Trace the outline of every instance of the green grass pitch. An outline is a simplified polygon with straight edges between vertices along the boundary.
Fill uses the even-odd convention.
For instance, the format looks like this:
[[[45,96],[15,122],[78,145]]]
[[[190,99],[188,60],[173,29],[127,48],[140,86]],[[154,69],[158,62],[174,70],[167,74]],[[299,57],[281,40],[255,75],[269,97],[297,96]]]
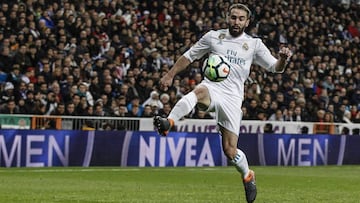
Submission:
[[[216,203],[223,202],[245,202],[243,187],[240,177],[234,167],[168,168],[122,168],[118,167],[60,168],[0,168],[0,202],[11,203],[15,202],[34,203],[41,202],[45,203],[56,202],[106,203],[127,202],[185,202],[192,203],[200,202],[207,203],[212,202]],[[258,192],[257,202],[271,203],[269,202],[287,202],[291,203],[298,202],[337,202],[341,203],[360,202],[360,166],[328,166],[306,167],[258,167],[253,167],[256,173]]]

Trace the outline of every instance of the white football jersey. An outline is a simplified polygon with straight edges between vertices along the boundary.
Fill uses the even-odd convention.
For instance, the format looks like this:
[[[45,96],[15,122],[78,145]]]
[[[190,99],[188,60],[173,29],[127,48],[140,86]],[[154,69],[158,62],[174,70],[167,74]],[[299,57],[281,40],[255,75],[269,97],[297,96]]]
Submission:
[[[206,54],[217,54],[226,57],[230,63],[231,69],[228,78],[221,82],[212,82],[205,78],[203,82],[214,87],[221,88],[225,94],[227,93],[237,97],[242,101],[244,96],[244,84],[250,73],[250,68],[252,63],[259,65],[271,72],[275,72],[275,64],[277,60],[270,52],[270,51],[259,38],[254,38],[244,33],[240,36],[235,38],[230,35],[228,28],[216,31],[212,30],[208,32],[195,44],[188,51],[184,53],[184,56],[192,62],[197,59],[201,58]]]

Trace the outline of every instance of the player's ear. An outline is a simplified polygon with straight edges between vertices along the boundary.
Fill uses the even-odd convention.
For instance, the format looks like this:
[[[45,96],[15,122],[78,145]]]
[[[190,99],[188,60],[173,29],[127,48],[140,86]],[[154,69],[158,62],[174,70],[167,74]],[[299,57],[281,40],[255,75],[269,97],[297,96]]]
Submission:
[[[248,26],[250,22],[250,18],[249,18],[246,20],[245,27],[249,27]]]

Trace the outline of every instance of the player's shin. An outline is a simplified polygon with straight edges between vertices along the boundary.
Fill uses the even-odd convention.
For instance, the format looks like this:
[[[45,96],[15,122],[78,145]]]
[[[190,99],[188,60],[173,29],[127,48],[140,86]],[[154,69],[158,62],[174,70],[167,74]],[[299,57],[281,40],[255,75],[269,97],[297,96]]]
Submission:
[[[237,149],[237,152],[235,156],[231,161],[235,166],[236,168],[241,174],[243,178],[247,177],[249,172],[249,168],[247,159],[245,154],[239,149]]]
[[[195,93],[194,92],[190,92],[179,100],[173,108],[170,113],[168,117],[169,118],[173,119],[175,122],[179,120],[186,115],[191,112],[191,111],[195,106],[197,102],[197,97]]]

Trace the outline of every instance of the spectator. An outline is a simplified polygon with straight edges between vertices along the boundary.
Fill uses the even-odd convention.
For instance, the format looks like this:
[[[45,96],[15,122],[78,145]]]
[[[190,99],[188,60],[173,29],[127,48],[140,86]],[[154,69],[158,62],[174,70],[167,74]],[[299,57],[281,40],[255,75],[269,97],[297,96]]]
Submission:
[[[13,58],[10,54],[10,48],[6,46],[2,46],[0,50],[0,65],[5,73],[9,73],[10,71],[11,66],[13,63]],[[4,34],[3,31],[0,30],[0,35],[2,35]],[[4,17],[1,17],[0,20],[0,24],[1,22]],[[1,38],[0,40],[2,40]],[[5,19],[6,21],[6,18]]]
[[[72,102],[70,102],[66,104],[66,111],[65,115],[70,116],[75,116],[76,114],[75,108],[75,104]]]
[[[94,102],[95,101],[100,98],[101,88],[99,84],[99,78],[96,76],[92,76],[91,79],[91,83],[89,87],[89,93],[90,91],[93,97]]]
[[[278,109],[278,105],[276,101],[271,101],[269,113],[270,113],[269,116],[269,120],[270,118],[273,114],[275,114]]]
[[[63,7],[56,7],[48,0],[40,4],[36,1],[30,1],[24,6],[9,1],[1,2],[0,31],[0,83],[12,82],[14,94],[18,98],[21,94],[24,99],[26,108],[34,109],[35,105],[23,96],[29,91],[35,92],[40,90],[45,96],[49,89],[56,93],[56,101],[68,104],[83,82],[90,84],[87,91],[91,92],[94,101],[98,100],[103,92],[105,84],[111,84],[111,90],[106,93],[110,104],[119,94],[126,97],[126,106],[130,103],[134,96],[139,96],[141,106],[150,96],[151,91],[156,90],[159,76],[168,70],[183,51],[198,39],[206,30],[222,28],[224,22],[219,21],[226,11],[226,6],[217,5],[215,11],[213,2],[201,1],[191,7],[184,4],[176,4],[171,0],[163,5],[158,3],[123,3],[119,1],[104,1],[100,6],[99,1],[87,1],[85,6],[72,1],[64,2]],[[261,106],[265,99],[270,106],[269,113],[259,113],[253,119],[264,119],[264,114],[267,118],[278,109],[296,112],[295,105],[301,107],[303,121],[311,121],[311,115],[316,115],[318,108],[329,109],[333,107],[334,122],[342,122],[344,112],[341,105],[345,104],[345,110],[349,110],[349,106],[359,104],[360,93],[359,84],[360,79],[358,54],[359,46],[359,18],[355,2],[350,2],[344,5],[326,2],[310,1],[308,7],[298,7],[302,2],[287,2],[287,6],[271,1],[264,2],[250,1],[248,5],[254,9],[254,16],[248,30],[251,35],[261,37],[270,48],[280,43],[285,43],[294,53],[284,74],[264,74],[255,63],[252,68],[248,89],[252,91],[243,99],[249,102],[254,98]],[[177,99],[194,87],[188,82],[194,80],[193,86],[199,82],[200,59],[191,69],[191,76],[185,73],[174,79],[173,84],[166,93],[170,95],[170,104],[175,104]],[[54,84],[55,79],[59,84],[61,90],[55,91]],[[302,12],[304,16],[298,17],[288,14]],[[27,84],[26,89],[20,89],[22,80]],[[359,112],[357,108],[351,112],[352,118]],[[139,77],[141,71],[149,74]],[[203,12],[201,8],[206,8],[209,12]],[[271,95],[270,99],[265,98],[267,94]],[[184,13],[175,13],[179,9]],[[339,19],[338,13],[344,14]],[[80,85],[72,90],[73,85]],[[20,100],[15,99],[17,106]],[[294,99],[296,105],[291,104]],[[301,106],[298,102],[305,102]],[[5,91],[1,91],[1,97]]]
[[[154,107],[155,105],[157,109],[158,110],[163,108],[163,104],[161,102],[159,98],[159,93],[155,90],[150,93],[150,97],[141,105],[143,106],[148,105],[149,103],[149,105]]]
[[[341,135],[349,135],[350,133],[350,129],[346,127],[343,127],[342,132],[341,130]]]
[[[21,76],[21,80],[26,84],[30,83],[30,82],[34,83],[38,82],[36,81],[35,72],[35,68],[33,67],[28,67],[25,72],[26,73]]]
[[[160,101],[163,105],[167,103],[169,103],[170,99],[170,98],[169,94],[165,93],[162,93],[160,96]]]
[[[28,114],[30,113],[26,106],[25,99],[21,98],[20,98],[17,103],[18,103],[17,105],[19,113],[20,114]]]
[[[27,67],[33,66],[32,65],[31,61],[27,53],[27,48],[25,44],[22,44],[17,52],[14,57],[14,63],[19,64],[20,71],[21,73],[25,71]]]
[[[135,77],[129,77],[127,82],[126,85],[128,89],[127,94],[127,96],[131,99],[136,98],[134,97],[139,97],[139,93],[137,92],[136,85],[135,86],[136,81]]]
[[[15,100],[14,86],[11,82],[7,82],[7,84],[6,82],[3,90],[0,95],[1,95],[0,100],[0,104],[8,103],[6,102],[10,100]]]
[[[314,124],[314,131],[313,129],[314,134],[334,134],[335,132],[335,127],[333,124],[333,116],[332,114],[321,109],[317,111],[317,118],[313,121],[318,123],[316,124]]]
[[[84,116],[88,115],[88,107],[90,106],[86,98],[86,96],[80,96],[80,101],[77,108],[77,112],[79,116]]]
[[[44,101],[46,106],[46,110],[45,114],[47,115],[51,115],[49,114],[56,109],[57,104],[56,100],[56,96],[54,92],[50,90],[49,90]]]
[[[96,116],[101,116],[106,117],[104,116],[109,116],[109,114],[106,114],[108,113],[104,110],[103,105],[103,103],[101,102],[96,102],[94,106],[94,111],[93,115]]]
[[[159,115],[163,117],[167,117],[169,114],[171,110],[171,105],[168,103],[164,103],[163,106],[163,108],[159,109],[158,114]]]
[[[63,102],[63,96],[61,92],[60,86],[58,82],[59,81],[54,81],[50,86],[51,92],[52,90],[55,96],[55,100],[57,103],[62,102]]]
[[[151,118],[155,116],[152,111],[152,107],[150,105],[146,105],[144,108],[143,113],[141,117],[146,117]],[[170,108],[171,110],[171,107]]]
[[[282,92],[278,92],[277,94],[276,92],[276,99],[275,99],[278,105],[278,108],[287,108],[287,104],[285,100],[284,95]]]
[[[345,110],[344,114],[342,119],[344,123],[352,123],[351,118],[351,112],[347,110]]]
[[[108,95],[106,94],[102,94],[99,100],[103,107],[103,109],[106,113],[106,114],[110,115],[113,113],[113,109],[112,111],[111,106],[113,101],[113,97],[108,97]]]
[[[273,129],[273,125],[270,123],[266,123],[263,129],[264,133],[270,134],[274,133]]]
[[[131,117],[135,117],[133,116],[140,117],[143,113],[144,107],[140,105],[140,98],[138,97],[134,97],[131,102],[131,103],[127,105],[128,115],[131,115]]]
[[[309,129],[308,128],[307,126],[303,126],[302,128],[301,126],[301,134],[308,134]]]
[[[73,100],[73,96],[78,93],[78,86],[74,84],[74,85],[67,87],[61,90],[63,97],[64,102],[67,103],[72,101]]]
[[[18,64],[14,64],[12,67],[11,71],[8,74],[6,81],[7,81],[13,84],[14,87],[17,87],[19,84],[21,80],[22,75],[21,74],[20,65]]]
[[[296,121],[300,122],[303,121],[301,122],[307,121],[308,116],[305,111],[304,112],[300,106],[296,106],[294,112],[294,114],[292,116],[292,121]]]
[[[127,107],[124,105],[119,105],[119,106],[116,110],[115,108],[114,115],[117,116],[122,117],[126,117],[128,112]],[[145,113],[145,110],[144,111]]]
[[[89,85],[87,83],[83,82],[79,84],[78,94],[81,96],[84,96],[89,105],[93,106],[94,104],[94,100],[92,95],[89,90],[88,92],[88,87]],[[112,90],[107,90],[110,91]]]
[[[51,115],[61,116],[62,115],[66,115],[65,112],[65,105],[64,103],[60,103],[55,107],[57,108],[53,110],[50,114]]]
[[[35,105],[33,113],[36,115],[45,115],[46,111],[46,105],[41,102],[36,102]]]
[[[258,116],[259,111],[258,113],[258,111],[259,107],[258,109],[258,104],[256,100],[254,99],[253,98],[250,102],[250,104],[248,108],[248,119],[251,120],[257,120]]]
[[[31,114],[34,112],[35,102],[36,104],[35,98],[34,91],[30,90],[29,89],[26,93],[25,105],[26,111],[30,114]]]
[[[131,109],[129,109],[127,115],[126,113],[126,117],[141,117],[142,113],[141,109],[140,111],[140,106],[137,104],[133,105],[132,105]]]
[[[10,99],[8,101],[7,99],[6,105],[1,108],[0,109],[0,113],[5,114],[18,114],[20,113],[19,109],[14,100]]]
[[[125,96],[126,100],[127,104],[128,103],[133,99],[131,95],[128,90],[129,88],[129,86],[128,85],[124,83],[123,85],[122,83],[119,94]]]
[[[278,109],[274,112],[276,113],[274,113],[269,117],[269,121],[284,121],[284,118],[283,113],[281,109]]]
[[[135,85],[136,91],[138,92],[138,96],[140,100],[140,103],[142,103],[149,97],[151,90],[152,89],[147,88],[146,85],[147,81],[146,81],[147,79],[143,77],[140,77]]]

